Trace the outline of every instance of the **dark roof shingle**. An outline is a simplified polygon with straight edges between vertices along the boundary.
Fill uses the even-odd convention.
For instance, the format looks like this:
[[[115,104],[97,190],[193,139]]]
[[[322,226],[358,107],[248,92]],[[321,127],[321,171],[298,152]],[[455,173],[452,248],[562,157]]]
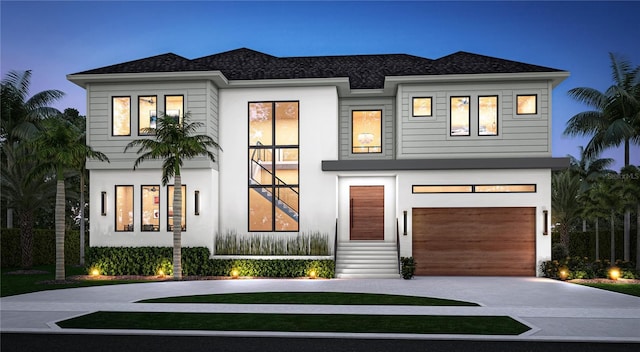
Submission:
[[[293,57],[277,57],[246,48],[237,49],[191,60],[172,53],[165,54],[81,72],[77,74],[143,73],[156,72],[207,71],[221,71],[229,80],[243,80],[348,77],[352,89],[383,88],[385,76],[469,74],[495,73],[544,72],[556,72],[561,70],[464,52],[458,52],[435,60],[404,54],[356,55]]]

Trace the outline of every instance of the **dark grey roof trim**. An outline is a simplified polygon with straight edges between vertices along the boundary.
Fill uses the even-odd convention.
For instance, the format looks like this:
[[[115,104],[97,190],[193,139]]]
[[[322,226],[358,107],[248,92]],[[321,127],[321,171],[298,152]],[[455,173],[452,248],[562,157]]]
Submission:
[[[544,157],[542,158],[499,158],[477,159],[412,159],[390,160],[326,160],[322,161],[322,171],[392,171],[415,170],[454,170],[477,169],[545,169],[560,170],[569,167],[569,158],[565,157],[556,158],[550,157]]]

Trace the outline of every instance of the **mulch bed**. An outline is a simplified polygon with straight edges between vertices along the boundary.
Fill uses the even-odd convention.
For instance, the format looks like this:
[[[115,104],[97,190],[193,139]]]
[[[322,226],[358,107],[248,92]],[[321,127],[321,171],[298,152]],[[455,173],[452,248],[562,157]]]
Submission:
[[[640,279],[621,279],[615,280],[600,278],[596,278],[598,279],[578,279],[570,280],[567,282],[576,283],[596,283],[617,284],[640,284]]]

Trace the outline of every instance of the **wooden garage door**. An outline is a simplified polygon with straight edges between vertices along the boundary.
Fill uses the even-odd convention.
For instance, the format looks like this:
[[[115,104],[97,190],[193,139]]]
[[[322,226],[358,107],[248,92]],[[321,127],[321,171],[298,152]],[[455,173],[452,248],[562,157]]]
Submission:
[[[412,212],[413,236],[413,255],[417,263],[416,275],[455,275],[478,276],[535,276],[535,208],[506,207],[508,208],[414,208]]]

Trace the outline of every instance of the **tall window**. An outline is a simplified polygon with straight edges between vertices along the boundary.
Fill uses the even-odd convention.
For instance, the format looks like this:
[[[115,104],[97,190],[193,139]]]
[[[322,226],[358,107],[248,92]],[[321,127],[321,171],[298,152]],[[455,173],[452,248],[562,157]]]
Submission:
[[[369,111],[352,111],[352,153],[382,153],[382,110],[371,110]]]
[[[478,96],[478,135],[483,136],[498,136],[498,96]]]
[[[141,227],[142,231],[159,231],[160,219],[160,189],[159,185],[141,185],[142,201],[142,218]]]
[[[180,95],[175,95],[173,96],[169,95],[165,97],[165,113],[167,116],[171,116],[175,118],[178,118],[181,123],[184,112],[184,96]]]
[[[133,231],[134,227],[133,221],[134,217],[133,207],[134,207],[134,186],[115,186],[116,207],[115,210],[115,221],[116,231]]]
[[[450,136],[470,136],[470,112],[469,108],[470,98],[469,96],[463,96],[459,97],[450,97]]]
[[[264,232],[279,231],[298,231],[299,208],[299,102],[255,102],[249,103],[249,149],[249,198],[248,202],[249,222],[248,227],[250,231],[260,231]]]
[[[139,96],[138,99],[138,115],[139,135],[151,135],[156,134],[146,129],[155,129],[157,124],[157,96]]]
[[[127,136],[131,135],[131,97],[112,97],[112,136]]]
[[[167,187],[167,231],[173,231],[173,219],[174,211],[173,207],[174,187],[172,184]],[[186,200],[187,196],[186,189],[186,185],[182,185],[181,189],[182,191],[182,198],[181,225],[182,231],[186,231]]]

